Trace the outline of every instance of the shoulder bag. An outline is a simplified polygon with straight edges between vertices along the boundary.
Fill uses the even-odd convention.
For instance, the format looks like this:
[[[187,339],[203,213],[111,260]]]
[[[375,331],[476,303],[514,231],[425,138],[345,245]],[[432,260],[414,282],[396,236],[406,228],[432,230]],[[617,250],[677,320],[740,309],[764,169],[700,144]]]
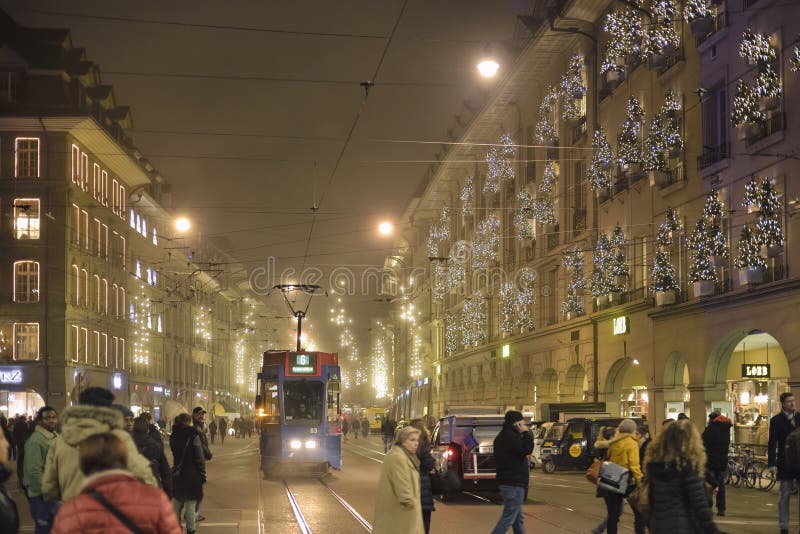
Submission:
[[[622,466],[612,462],[607,461],[602,463],[599,472],[598,487],[610,492],[625,495],[627,494],[630,484],[631,475],[630,470]]]
[[[101,494],[94,490],[87,493],[104,507],[113,515],[133,534],[143,534],[141,530],[126,516],[112,504]]]
[[[175,463],[171,469],[171,473],[173,478],[179,478],[181,475],[181,470],[185,457],[187,451],[189,446],[195,437],[191,437],[193,438],[188,439],[181,456],[180,462]]]
[[[594,458],[593,462],[587,470],[585,475],[588,481],[596,485],[598,484],[602,462],[599,458]]]

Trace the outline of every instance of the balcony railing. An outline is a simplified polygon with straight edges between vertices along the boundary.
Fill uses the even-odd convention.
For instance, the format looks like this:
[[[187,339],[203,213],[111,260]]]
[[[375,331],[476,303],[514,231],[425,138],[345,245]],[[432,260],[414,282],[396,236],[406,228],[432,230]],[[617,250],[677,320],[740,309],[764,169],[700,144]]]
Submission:
[[[727,18],[727,11],[721,11],[714,16],[713,20],[714,24],[713,29],[711,33],[705,36],[696,39],[696,44],[698,46],[712,36],[718,31],[726,27],[728,23]],[[753,1],[758,1],[756,0],[750,0]]]
[[[679,165],[673,169],[666,170],[664,176],[664,180],[659,184],[659,188],[663,189],[672,185],[676,183],[682,182],[685,178],[684,167],[683,165]]]
[[[784,119],[784,113],[774,113],[771,117],[767,119],[760,133],[752,137],[746,138],[746,144],[748,147],[769,136],[785,128]]]
[[[729,157],[730,153],[730,147],[729,143],[724,143],[714,147],[704,147],[703,151],[697,159],[697,169],[701,170]]]

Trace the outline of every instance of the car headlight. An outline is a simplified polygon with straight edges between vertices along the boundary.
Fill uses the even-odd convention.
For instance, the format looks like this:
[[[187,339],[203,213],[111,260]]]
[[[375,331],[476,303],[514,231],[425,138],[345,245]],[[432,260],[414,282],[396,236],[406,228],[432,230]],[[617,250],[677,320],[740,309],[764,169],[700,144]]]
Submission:
[[[289,447],[292,449],[300,449],[302,446],[302,442],[299,440],[291,440],[289,443]]]
[[[313,449],[317,447],[317,442],[313,440],[307,440],[305,443],[305,447],[308,449]]]

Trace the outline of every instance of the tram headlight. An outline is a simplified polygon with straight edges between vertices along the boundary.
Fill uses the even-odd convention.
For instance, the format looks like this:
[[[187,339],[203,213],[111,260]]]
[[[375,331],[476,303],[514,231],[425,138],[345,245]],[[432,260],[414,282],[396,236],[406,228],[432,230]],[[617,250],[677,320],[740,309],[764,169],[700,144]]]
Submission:
[[[289,443],[289,447],[292,449],[301,449],[302,447],[302,442],[299,440],[291,440]]]
[[[308,449],[312,449],[317,448],[318,443],[314,440],[306,440],[305,443],[305,447]]]

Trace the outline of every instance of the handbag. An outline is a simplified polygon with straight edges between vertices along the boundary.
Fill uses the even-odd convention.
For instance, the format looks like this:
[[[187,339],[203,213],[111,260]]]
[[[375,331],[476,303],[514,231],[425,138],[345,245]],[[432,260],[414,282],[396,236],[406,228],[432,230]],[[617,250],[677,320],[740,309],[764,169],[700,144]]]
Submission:
[[[622,466],[605,460],[601,465],[599,472],[598,487],[610,492],[625,495],[627,494],[630,483],[631,475],[630,470]]]
[[[649,488],[649,484],[646,479],[642,479],[634,488],[628,497],[628,501],[632,508],[633,508],[643,516],[646,522],[649,522],[650,507]]]
[[[87,493],[108,510],[113,515],[133,534],[143,534],[141,530],[126,516],[118,509],[106,499],[103,495],[96,491],[91,491]]]
[[[585,475],[588,481],[593,484],[597,485],[600,477],[600,471],[602,462],[599,458],[595,458],[590,466],[587,470]]]

